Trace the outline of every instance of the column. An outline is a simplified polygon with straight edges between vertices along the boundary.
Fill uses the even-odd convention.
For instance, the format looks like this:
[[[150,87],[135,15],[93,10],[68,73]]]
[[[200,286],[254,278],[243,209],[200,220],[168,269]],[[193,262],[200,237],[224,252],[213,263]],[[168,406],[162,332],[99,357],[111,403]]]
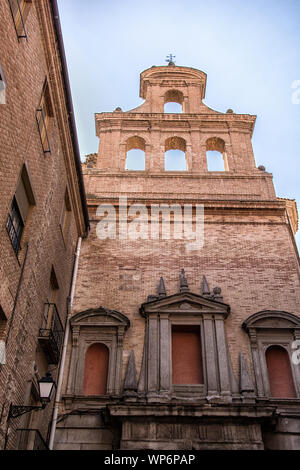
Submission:
[[[217,395],[218,393],[217,369],[216,362],[215,353],[214,330],[213,320],[210,315],[204,315],[203,317],[205,345],[206,364],[207,380],[207,395]]]
[[[160,390],[170,390],[170,344],[169,329],[169,325],[168,314],[160,315]]]
[[[75,392],[76,366],[78,362],[78,343],[80,327],[76,326],[77,327],[72,327],[72,341],[71,354],[70,363],[69,374],[68,379],[67,394],[74,394]]]
[[[148,391],[158,391],[158,359],[159,361],[158,352],[158,316],[157,315],[149,317],[148,324]]]
[[[223,316],[219,318],[215,317],[216,334],[217,348],[218,359],[219,365],[219,369],[220,385],[221,395],[231,395],[230,384],[229,372],[228,363],[228,356],[226,344],[226,341],[224,325],[224,321]]]

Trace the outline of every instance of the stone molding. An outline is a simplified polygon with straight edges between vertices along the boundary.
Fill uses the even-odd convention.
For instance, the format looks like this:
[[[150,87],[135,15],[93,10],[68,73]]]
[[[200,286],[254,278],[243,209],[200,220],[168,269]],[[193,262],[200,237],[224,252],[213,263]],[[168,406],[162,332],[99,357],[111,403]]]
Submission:
[[[249,335],[254,370],[258,397],[266,397],[271,399],[270,388],[265,353],[269,346],[275,345],[280,346],[286,350],[290,359],[293,353],[292,344],[293,341],[300,338],[300,318],[288,312],[272,310],[266,310],[255,313],[243,322],[242,327]],[[297,398],[300,398],[300,372],[299,367],[290,361],[291,367]]]
[[[130,322],[126,316],[120,312],[114,310],[110,310],[100,306],[99,308],[87,310],[76,314],[72,317],[70,322],[71,326],[73,348],[72,346],[67,389],[67,395],[82,396],[82,392],[85,362],[85,357],[88,347],[95,343],[103,343],[109,349],[109,360],[107,386],[107,395],[120,395],[121,387],[123,341],[125,332],[130,325]]]
[[[143,358],[138,388],[139,394],[145,396],[148,402],[174,399],[185,400],[223,400],[227,402],[232,401],[232,397],[237,391],[231,365],[225,333],[224,323],[230,311],[229,304],[206,298],[200,295],[185,291],[178,294],[171,295],[144,303],[140,309],[140,313],[146,320],[146,331]],[[204,375],[204,384],[192,385],[172,385],[171,334],[172,325],[199,325],[200,329],[202,349],[202,356]]]

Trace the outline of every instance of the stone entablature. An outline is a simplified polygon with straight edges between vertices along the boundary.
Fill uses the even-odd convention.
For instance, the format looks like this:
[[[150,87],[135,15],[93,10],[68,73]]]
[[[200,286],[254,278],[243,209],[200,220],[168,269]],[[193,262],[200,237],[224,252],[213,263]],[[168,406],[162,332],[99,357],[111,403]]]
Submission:
[[[238,450],[264,450],[260,423],[263,419],[265,423],[271,422],[275,409],[274,405],[267,407],[263,406],[235,405],[207,404],[199,405],[192,403],[188,405],[182,403],[165,406],[161,404],[133,405],[113,405],[109,407],[110,416],[122,423],[122,429],[120,449],[147,449],[206,450],[234,449]]]

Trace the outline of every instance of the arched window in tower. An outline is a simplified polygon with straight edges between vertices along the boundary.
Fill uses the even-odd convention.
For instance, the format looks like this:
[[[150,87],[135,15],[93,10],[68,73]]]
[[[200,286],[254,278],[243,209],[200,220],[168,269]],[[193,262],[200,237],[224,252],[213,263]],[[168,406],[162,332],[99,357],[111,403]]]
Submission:
[[[282,346],[276,345],[272,345],[267,349],[265,354],[269,380],[270,389],[270,393],[272,397],[277,398],[295,398],[296,394],[292,372],[288,352]]]
[[[85,358],[84,378],[83,383],[83,395],[87,396],[98,395],[105,395],[107,390],[107,379],[108,373],[109,355],[109,351],[107,347],[102,343],[93,343],[87,350]]]
[[[145,170],[145,149],[146,147],[144,139],[138,136],[133,136],[127,139],[126,146],[126,165],[125,170]]]
[[[183,138],[179,137],[169,137],[165,142],[165,171],[187,171],[186,152],[186,142]]]
[[[183,93],[177,90],[169,90],[165,93],[164,98],[164,113],[182,113],[183,111]]]
[[[208,171],[228,171],[228,167],[227,156],[225,150],[225,142],[220,138],[216,137],[212,137],[206,140],[206,149],[207,165]]]

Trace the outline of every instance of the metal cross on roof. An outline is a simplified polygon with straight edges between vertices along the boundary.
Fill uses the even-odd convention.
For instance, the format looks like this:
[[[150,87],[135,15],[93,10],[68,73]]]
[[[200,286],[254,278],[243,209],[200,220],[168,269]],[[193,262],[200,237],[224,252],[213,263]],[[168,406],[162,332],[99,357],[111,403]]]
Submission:
[[[167,57],[166,62],[170,63],[174,63],[174,58],[177,57],[172,55],[172,54],[169,54]]]

